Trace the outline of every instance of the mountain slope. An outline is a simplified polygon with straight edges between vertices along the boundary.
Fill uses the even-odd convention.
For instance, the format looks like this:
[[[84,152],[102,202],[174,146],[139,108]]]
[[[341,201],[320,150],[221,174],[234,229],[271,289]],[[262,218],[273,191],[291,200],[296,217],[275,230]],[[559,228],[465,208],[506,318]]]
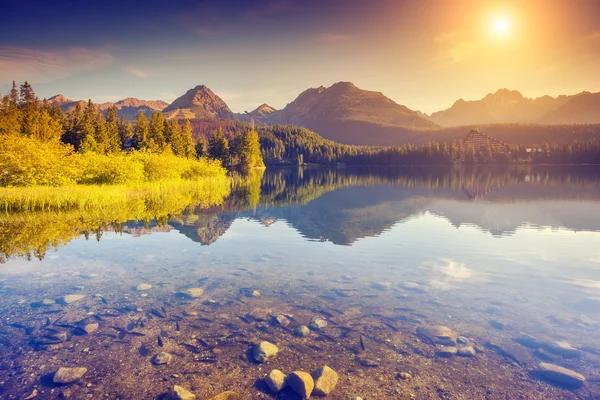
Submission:
[[[568,101],[571,96],[559,96],[555,98],[550,96],[545,96],[533,99],[524,97],[521,93],[515,90],[501,89],[494,93],[490,93],[480,100],[466,101],[459,99],[448,109],[436,112],[429,116],[431,120],[442,126],[458,126],[480,124],[505,123],[528,123],[535,122],[548,113],[559,108]]]
[[[190,118],[207,119],[220,118],[233,119],[235,117],[225,102],[204,85],[199,85],[187,91],[186,93],[175,100],[167,107],[163,111],[168,118],[179,118],[177,119]]]
[[[583,92],[574,96],[570,96],[569,100],[559,108],[548,113],[538,120],[539,123],[548,124],[600,124],[600,93]]]
[[[415,130],[437,128],[436,124],[430,121],[404,106],[396,103],[379,92],[363,90],[348,82],[339,82],[328,88],[322,87],[309,89],[303,92],[282,110],[270,113],[264,121],[273,124],[281,124],[302,126],[314,130],[324,137],[344,143],[357,144],[388,144],[395,141],[394,136],[408,130]]]

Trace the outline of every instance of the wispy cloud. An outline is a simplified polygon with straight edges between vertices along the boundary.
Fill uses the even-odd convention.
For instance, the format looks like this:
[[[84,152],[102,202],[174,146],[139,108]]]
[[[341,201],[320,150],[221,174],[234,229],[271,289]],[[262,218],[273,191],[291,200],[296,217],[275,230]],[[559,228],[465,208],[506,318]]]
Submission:
[[[128,65],[123,66],[124,71],[132,75],[136,76],[140,78],[147,78],[149,74],[148,73],[148,72],[140,68],[133,65]]]
[[[350,39],[350,37],[346,35],[328,32],[324,32],[317,36],[316,39],[317,42],[326,43],[334,43],[346,41]]]
[[[64,78],[83,71],[93,70],[107,66],[114,62],[114,57],[103,50],[80,48],[68,48],[59,50],[45,51],[35,49],[5,46],[0,46],[0,81],[25,80],[32,82],[46,82]]]

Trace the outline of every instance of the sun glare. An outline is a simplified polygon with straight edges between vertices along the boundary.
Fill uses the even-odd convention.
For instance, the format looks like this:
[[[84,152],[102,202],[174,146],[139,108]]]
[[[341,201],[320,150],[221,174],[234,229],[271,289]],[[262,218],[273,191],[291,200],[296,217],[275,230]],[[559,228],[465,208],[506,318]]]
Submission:
[[[510,19],[505,16],[495,16],[492,22],[492,29],[495,34],[499,36],[506,36],[510,34],[511,27],[511,23]]]

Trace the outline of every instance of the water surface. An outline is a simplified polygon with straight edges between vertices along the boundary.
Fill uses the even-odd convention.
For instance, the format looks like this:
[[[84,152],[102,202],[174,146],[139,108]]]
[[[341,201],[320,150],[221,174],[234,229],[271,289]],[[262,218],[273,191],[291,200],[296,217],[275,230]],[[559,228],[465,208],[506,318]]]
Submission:
[[[108,220],[85,226],[81,235],[70,236],[48,227],[82,218],[71,214],[30,216],[26,224],[12,216],[0,217],[0,240],[4,263],[0,265],[0,383],[4,398],[23,398],[35,392],[38,398],[155,398],[176,384],[185,387],[204,399],[231,388],[246,398],[275,398],[260,380],[272,369],[310,371],[327,364],[340,374],[340,382],[330,397],[343,399],[358,396],[369,399],[412,398],[593,398],[600,393],[600,173],[592,168],[523,168],[513,169],[273,169],[237,189],[220,207],[191,207],[168,218],[113,224]],[[419,326],[445,325],[468,339],[477,352],[474,357],[440,357],[435,345],[415,331]],[[568,387],[541,377],[536,369],[542,360],[582,373],[588,379],[582,388]],[[62,366],[83,366],[89,370],[78,382],[59,387],[51,382],[52,373]],[[260,339],[279,345],[280,353],[266,365],[256,364],[248,353]],[[326,318],[328,325],[304,338],[293,336],[292,329],[317,317]],[[152,365],[151,357],[162,350],[174,355],[169,365]],[[204,296],[188,299],[176,293],[191,287],[204,287]],[[525,347],[515,340],[522,332],[535,337],[539,344]],[[566,341],[575,348],[568,354],[551,348],[554,341]],[[97,331],[79,336],[77,328],[86,323],[99,323]],[[63,305],[60,300],[71,293],[85,295],[81,300]],[[136,290],[137,284],[153,285],[149,290]],[[288,389],[278,398],[296,398]],[[411,373],[412,379],[400,379],[401,372]]]

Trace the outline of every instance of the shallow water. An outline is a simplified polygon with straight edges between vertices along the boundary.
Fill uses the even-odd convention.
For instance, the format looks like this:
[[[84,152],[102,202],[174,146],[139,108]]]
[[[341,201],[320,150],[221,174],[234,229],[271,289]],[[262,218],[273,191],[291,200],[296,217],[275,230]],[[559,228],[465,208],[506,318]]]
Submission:
[[[312,371],[327,364],[339,373],[339,383],[329,397],[338,399],[443,398],[596,398],[600,393],[600,173],[592,168],[540,168],[507,169],[435,169],[371,170],[269,169],[258,183],[237,192],[220,207],[193,208],[166,221],[133,221],[114,227],[108,222],[56,249],[42,249],[25,258],[22,251],[4,255],[6,262],[0,265],[0,385],[3,398],[94,398],[151,399],[179,384],[204,399],[232,389],[245,398],[298,398],[288,387],[276,397],[261,380],[271,369]],[[474,357],[442,357],[432,341],[417,332],[418,326],[445,325],[466,338],[476,351]],[[586,376],[582,387],[568,386],[540,374],[538,365],[541,361],[563,366]],[[262,339],[277,344],[280,352],[264,365],[252,360],[252,347]],[[53,373],[60,367],[87,367],[87,372],[73,384],[59,385],[52,382]],[[305,337],[294,336],[292,330],[318,316],[329,324]],[[152,357],[163,350],[174,357],[168,365],[153,365]],[[205,293],[196,299],[176,293],[192,287],[202,287]],[[1,239],[16,237],[14,225],[5,224]],[[98,330],[81,336],[79,326],[98,323]],[[535,345],[513,340],[523,333],[536,337]],[[74,293],[85,297],[67,305],[59,300]],[[556,349],[555,341],[568,342],[574,349]],[[153,285],[149,290],[136,290],[137,284]],[[401,379],[402,372],[411,373],[412,379]],[[281,324],[271,318],[282,314]]]

